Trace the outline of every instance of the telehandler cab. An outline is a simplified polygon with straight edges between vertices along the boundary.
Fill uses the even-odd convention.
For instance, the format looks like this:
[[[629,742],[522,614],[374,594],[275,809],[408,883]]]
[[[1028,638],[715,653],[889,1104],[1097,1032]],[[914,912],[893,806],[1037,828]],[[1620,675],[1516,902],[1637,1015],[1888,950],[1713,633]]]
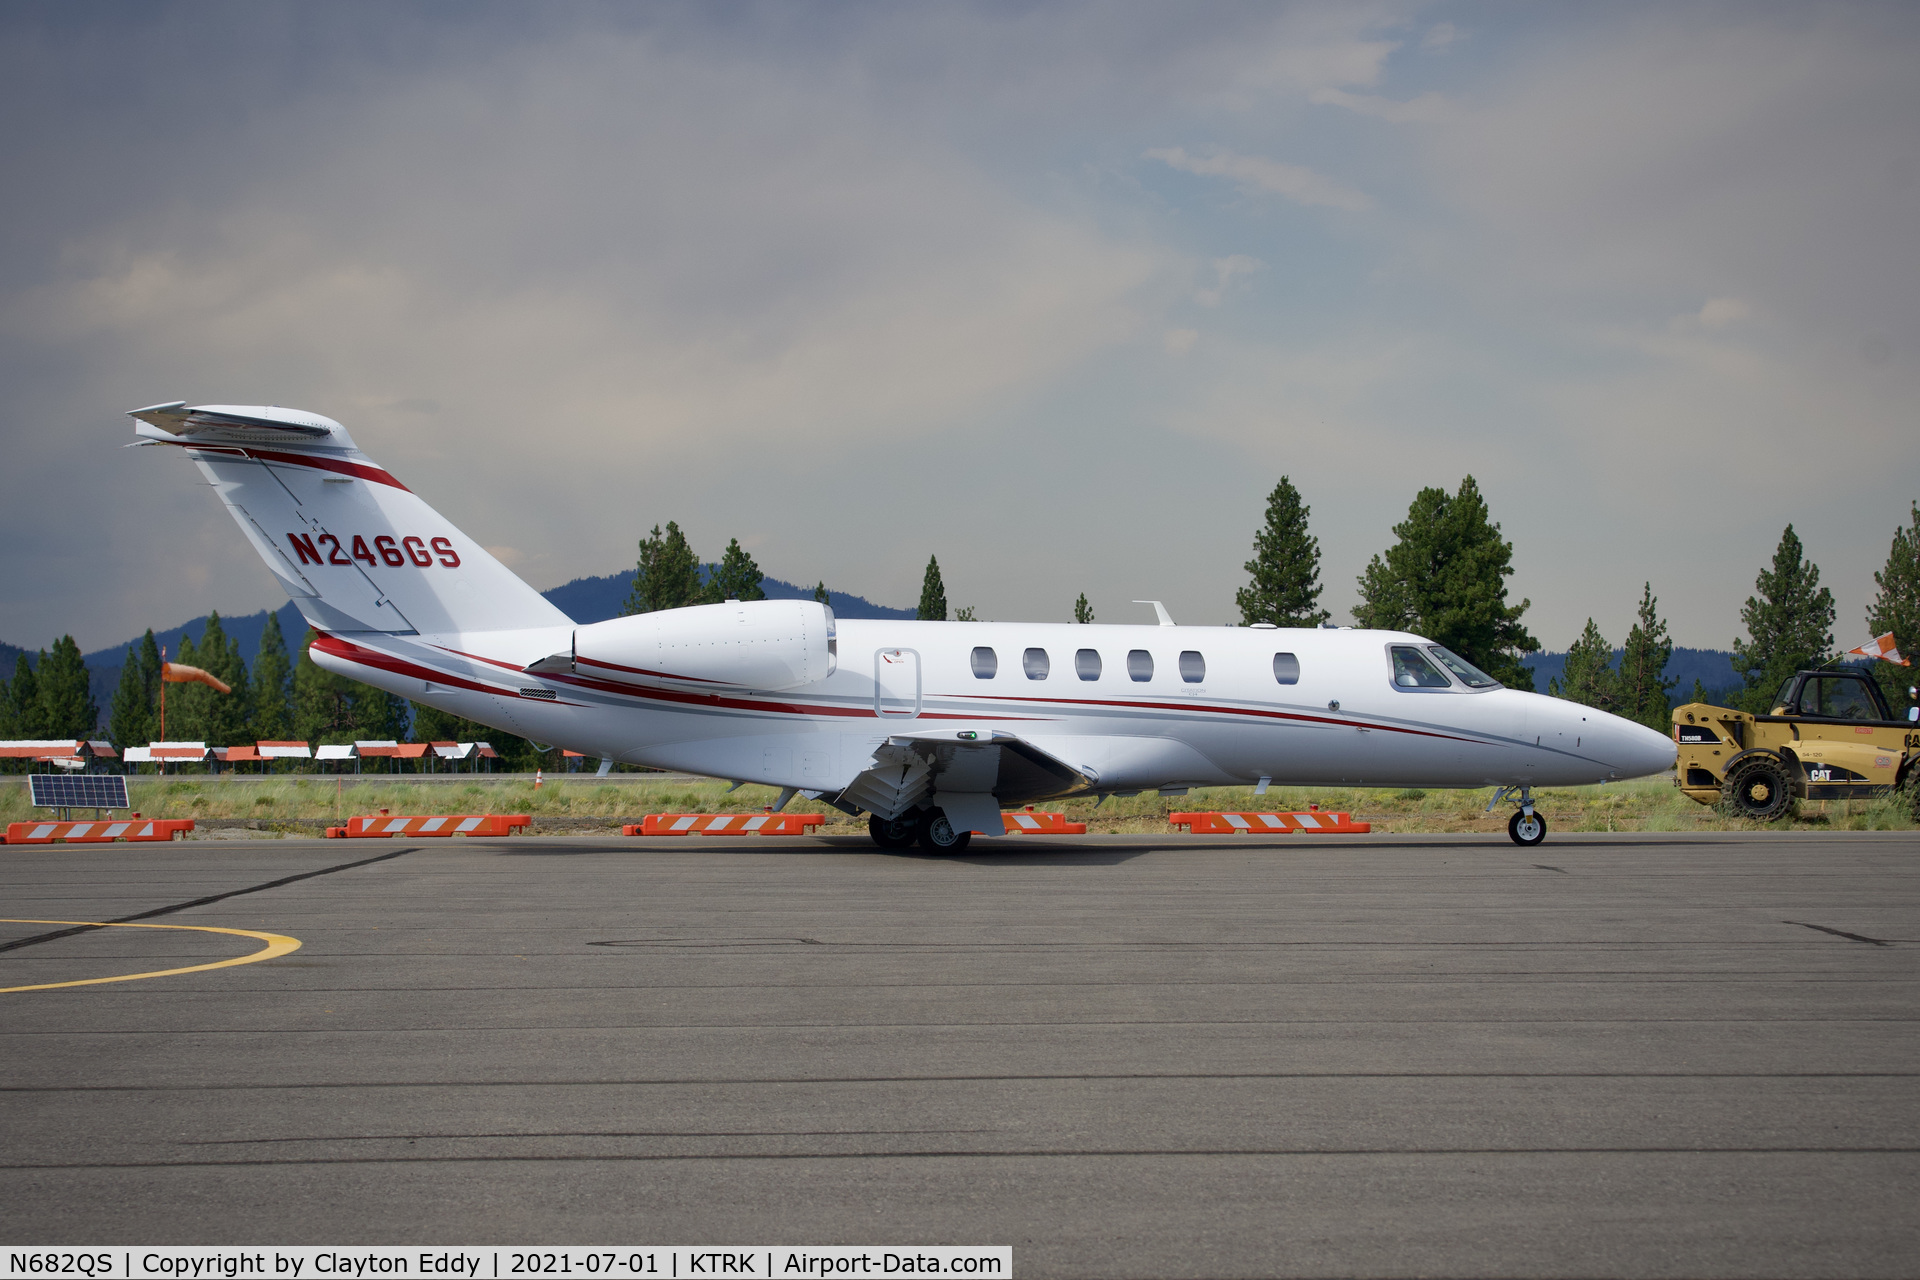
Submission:
[[[1915,764],[1920,761],[1920,725],[1913,718],[1895,719],[1878,686],[1864,670],[1800,670],[1784,682],[1768,715],[1756,715],[1701,703],[1691,703],[1673,710],[1674,736],[1678,749],[1674,782],[1686,795],[1702,804],[1722,803],[1732,812],[1756,821],[1769,821],[1784,814],[1795,799],[1847,799],[1879,796],[1903,786],[1914,796],[1915,817],[1920,820],[1920,786],[1915,785]]]

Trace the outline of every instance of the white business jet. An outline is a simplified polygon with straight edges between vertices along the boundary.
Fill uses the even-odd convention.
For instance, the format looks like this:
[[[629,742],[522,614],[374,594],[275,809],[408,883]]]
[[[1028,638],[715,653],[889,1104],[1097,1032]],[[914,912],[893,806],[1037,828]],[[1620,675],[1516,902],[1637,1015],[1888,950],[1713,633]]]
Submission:
[[[964,849],[972,833],[1002,835],[1001,809],[1074,795],[1182,794],[1192,787],[1284,784],[1497,789],[1490,805],[1513,798],[1512,839],[1531,846],[1546,836],[1531,788],[1594,783],[1658,773],[1672,767],[1677,749],[1665,735],[1590,707],[1503,687],[1462,658],[1415,634],[1340,628],[1180,627],[1153,601],[1158,626],[839,620],[820,602],[780,600],[694,606],[578,625],[359,450],[339,422],[295,409],[174,403],[133,411],[139,444],[183,448],[317,633],[310,656],[325,669],[516,735],[612,760],[777,787],[870,819],[871,837],[884,848]]]

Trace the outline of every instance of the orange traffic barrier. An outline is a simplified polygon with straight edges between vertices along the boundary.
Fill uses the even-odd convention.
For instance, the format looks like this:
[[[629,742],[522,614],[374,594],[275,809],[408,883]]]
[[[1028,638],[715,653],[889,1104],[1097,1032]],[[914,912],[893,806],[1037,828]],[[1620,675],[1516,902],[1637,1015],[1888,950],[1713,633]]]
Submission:
[[[330,827],[325,831],[328,838],[444,837],[459,835],[473,837],[500,837],[512,835],[515,830],[530,827],[530,815],[466,815],[396,816],[383,814],[351,817],[345,827]]]
[[[1175,826],[1186,826],[1192,834],[1274,833],[1289,832],[1370,833],[1370,823],[1354,822],[1349,813],[1312,811],[1283,813],[1234,813],[1212,812],[1174,813],[1169,815],[1169,822]]]
[[[645,816],[641,824],[629,824],[622,827],[623,834],[630,836],[674,836],[694,834],[719,835],[805,835],[810,828],[824,826],[824,814],[778,814],[764,812],[757,814],[658,814]]]
[[[1029,807],[1020,811],[1002,811],[1002,817],[1006,834],[1085,834],[1088,826],[1083,822],[1067,822],[1064,814],[1056,812],[1036,812]]]
[[[7,827],[4,844],[39,844],[63,841],[70,843],[111,842],[117,840],[140,841],[170,841],[178,834],[194,830],[194,819],[146,819],[135,817],[121,820],[83,822],[59,821],[10,823]]]

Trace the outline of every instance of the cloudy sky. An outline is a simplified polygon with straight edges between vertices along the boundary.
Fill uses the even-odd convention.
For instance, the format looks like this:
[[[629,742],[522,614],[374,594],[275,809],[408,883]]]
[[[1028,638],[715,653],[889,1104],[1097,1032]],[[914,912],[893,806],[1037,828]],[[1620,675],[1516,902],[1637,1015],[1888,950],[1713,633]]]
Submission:
[[[1854,644],[1892,533],[1920,492],[1920,10],[1910,5],[713,5],[9,5],[0,10],[0,246],[1,640],[38,646],[69,630],[89,649],[206,611],[252,612],[282,597],[183,459],[116,447],[131,437],[125,410],[161,401],[292,404],[341,419],[367,451],[539,587],[631,566],[636,538],[673,517],[709,559],[737,535],[769,573],[910,606],[929,553],[939,554],[951,599],[988,617],[1063,620],[1083,590],[1104,622],[1149,618],[1128,600],[1161,597],[1181,622],[1227,621],[1268,489],[1286,473],[1312,504],[1328,605],[1345,621],[1356,577],[1420,488],[1477,476],[1516,550],[1513,589],[1543,643],[1563,649],[1590,614],[1617,643],[1649,579],[1681,644],[1724,648],[1785,523],[1793,521],[1838,599],[1841,643]]]

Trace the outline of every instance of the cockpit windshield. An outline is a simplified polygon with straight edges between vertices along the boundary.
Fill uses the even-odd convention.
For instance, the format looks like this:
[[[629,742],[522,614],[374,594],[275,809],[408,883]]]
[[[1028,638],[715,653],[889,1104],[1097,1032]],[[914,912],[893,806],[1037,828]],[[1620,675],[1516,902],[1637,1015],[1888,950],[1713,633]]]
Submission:
[[[1448,688],[1449,683],[1445,675],[1437,669],[1413,646],[1394,646],[1390,649],[1393,672],[1393,682],[1396,687],[1413,689],[1420,688]]]
[[[1459,680],[1471,689],[1498,687],[1498,681],[1442,646],[1430,645],[1427,650]]]

